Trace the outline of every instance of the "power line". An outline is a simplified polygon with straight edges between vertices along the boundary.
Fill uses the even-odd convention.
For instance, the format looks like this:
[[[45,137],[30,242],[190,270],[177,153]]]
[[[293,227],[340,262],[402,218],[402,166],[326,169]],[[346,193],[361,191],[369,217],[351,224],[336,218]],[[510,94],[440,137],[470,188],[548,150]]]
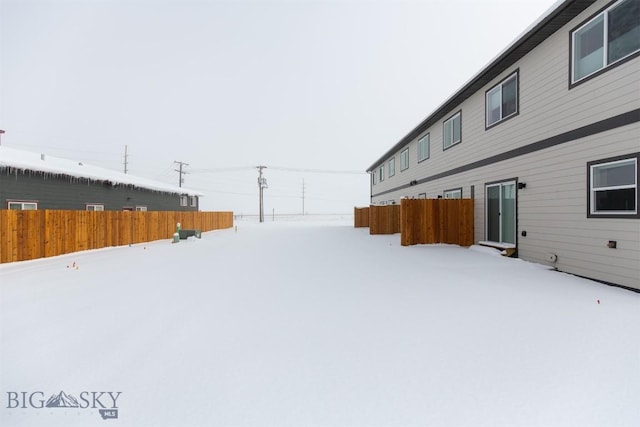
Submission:
[[[314,173],[337,174],[355,174],[362,175],[367,173],[363,171],[347,170],[332,170],[314,169],[294,168],[286,167],[270,166],[269,169],[290,172],[297,172]]]
[[[186,171],[183,171],[183,166],[187,166],[190,165],[186,163],[181,161],[174,161],[175,164],[179,164],[179,169],[174,170],[177,172],[179,172],[179,187],[182,187],[182,183],[184,182],[183,175],[187,173]]]
[[[106,156],[111,156],[113,157],[121,155],[111,152],[101,151],[85,150],[73,148],[66,148],[42,145],[26,144],[21,143],[19,144],[15,144],[16,147],[21,148],[25,147],[36,148],[40,150],[45,149],[51,150],[59,152],[67,152],[76,154],[78,153],[82,153],[100,155],[102,160]]]
[[[189,172],[191,173],[215,173],[228,172],[245,171],[254,169],[254,167],[246,167],[242,166],[244,167],[239,167],[217,168],[200,168],[193,169]]]
[[[171,172],[172,174],[173,164],[172,162],[171,164],[164,169],[163,172],[159,173],[155,173],[154,176],[157,179],[161,177],[164,178],[164,177],[168,177]]]
[[[309,173],[332,174],[348,174],[363,175],[367,172],[352,170],[340,170],[318,169],[299,168],[275,166],[269,166],[269,169],[287,172],[302,172]],[[191,169],[190,173],[216,173],[227,172],[244,171],[254,169],[254,167],[248,166],[238,166],[236,167],[214,168],[199,168]]]

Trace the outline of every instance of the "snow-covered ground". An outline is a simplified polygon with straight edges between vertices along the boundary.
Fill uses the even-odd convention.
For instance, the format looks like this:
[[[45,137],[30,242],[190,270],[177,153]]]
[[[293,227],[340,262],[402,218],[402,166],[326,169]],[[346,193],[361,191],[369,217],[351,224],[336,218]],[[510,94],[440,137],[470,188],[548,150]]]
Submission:
[[[237,222],[237,228],[213,232],[175,244],[165,241],[93,251],[0,266],[0,425],[199,426],[640,426],[640,294],[555,272],[538,265],[494,255],[492,251],[444,245],[400,247],[399,236],[370,236],[367,229],[353,229],[351,216],[327,221]],[[45,407],[48,400],[62,407]]]

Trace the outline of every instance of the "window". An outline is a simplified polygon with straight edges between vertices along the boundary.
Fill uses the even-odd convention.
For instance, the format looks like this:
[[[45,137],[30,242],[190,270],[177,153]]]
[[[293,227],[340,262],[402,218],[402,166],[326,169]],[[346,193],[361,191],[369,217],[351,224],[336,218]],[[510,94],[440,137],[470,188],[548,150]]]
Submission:
[[[135,211],[142,212],[146,212],[147,210],[147,206],[136,206],[135,209]]]
[[[430,154],[430,134],[428,133],[422,137],[418,140],[418,162],[428,159]]]
[[[385,176],[384,175],[384,164],[381,164],[379,168],[379,180],[380,182],[384,181]]]
[[[407,148],[400,153],[401,160],[400,158],[400,167],[401,171],[405,170],[409,168],[409,149]]]
[[[187,206],[188,198],[186,195],[181,195],[180,198],[180,206]]]
[[[373,171],[372,174],[372,184],[375,185],[376,185],[377,181],[376,175],[376,171]]]
[[[515,72],[486,93],[486,128],[515,115],[518,113],[518,72]]]
[[[588,163],[589,194],[588,192],[589,207],[588,216],[593,217],[618,217],[625,216],[638,218],[637,202],[638,198],[638,161],[640,153],[632,157],[611,159]]]
[[[190,196],[190,206],[193,207],[197,207],[197,196]]]
[[[636,53],[640,52],[640,0],[621,0],[589,20],[571,33],[572,55],[572,82],[575,83],[631,56]]]
[[[462,197],[462,188],[457,188],[459,189],[445,190],[443,194],[444,199],[461,199]]]
[[[37,206],[38,206],[37,202],[23,201],[8,201],[8,209],[11,210],[37,210]]]
[[[452,146],[461,142],[461,112],[459,112],[447,120],[443,124],[443,149],[446,149]]]
[[[89,211],[104,211],[104,204],[86,204],[86,210]]]
[[[395,175],[395,157],[389,160],[389,177],[391,177]]]

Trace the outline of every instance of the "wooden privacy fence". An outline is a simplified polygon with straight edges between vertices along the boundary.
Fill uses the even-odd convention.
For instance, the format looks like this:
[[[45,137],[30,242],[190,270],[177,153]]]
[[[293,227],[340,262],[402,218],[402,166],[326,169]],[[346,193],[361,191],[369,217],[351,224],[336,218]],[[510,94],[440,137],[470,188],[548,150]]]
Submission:
[[[401,205],[372,206],[371,205],[369,210],[369,222],[370,234],[374,235],[377,234],[393,234],[401,232],[400,220],[401,216],[400,215]]]
[[[229,228],[233,226],[233,212],[190,212],[156,211],[146,212],[112,211],[94,212],[88,211],[44,210],[27,211],[19,210],[0,210],[0,263],[20,261],[53,256],[85,250],[139,243],[162,239],[171,238],[176,228],[176,223],[180,222],[183,229],[199,229],[204,232],[219,229]]]
[[[441,243],[455,244],[463,246],[469,246],[474,244],[474,211],[472,199],[402,199],[401,204],[401,245],[405,246],[409,245]]]
[[[369,207],[360,208],[356,207],[354,209],[354,228],[363,227],[369,227]]]

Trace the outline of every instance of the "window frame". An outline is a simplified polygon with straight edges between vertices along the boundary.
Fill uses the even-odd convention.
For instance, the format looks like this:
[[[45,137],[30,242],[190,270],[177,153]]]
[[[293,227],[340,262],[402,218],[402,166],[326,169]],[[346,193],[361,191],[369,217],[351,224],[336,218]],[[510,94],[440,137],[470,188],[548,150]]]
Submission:
[[[443,152],[461,143],[462,141],[462,112],[463,111],[459,110],[444,121],[443,122]],[[453,138],[454,132],[453,124],[456,117],[460,117],[460,125],[459,138],[456,142]],[[451,128],[451,132],[452,140],[451,144],[447,145],[446,144],[445,136],[446,134],[445,130],[448,122],[452,122]]]
[[[519,68],[518,68],[485,92],[485,130],[490,129],[506,121],[519,115],[519,89],[520,85]],[[511,78],[515,78],[516,84],[516,98],[515,103],[516,107],[516,111],[506,116],[503,115],[502,108],[502,88]],[[492,123],[489,123],[489,94],[500,87],[501,109],[500,119]]]
[[[38,201],[32,200],[18,200],[13,199],[9,200],[6,200],[7,205],[6,205],[8,210],[12,210],[11,207],[12,204],[16,205],[18,204],[20,205],[20,209],[12,209],[15,210],[38,210]],[[26,205],[33,205],[36,207],[33,209],[24,209],[25,204]]]
[[[459,188],[447,189],[449,190],[444,190],[442,194],[443,199],[462,199],[463,197],[463,191],[462,187],[457,187]],[[460,196],[461,197],[455,198],[457,197],[447,197],[447,194],[450,193],[456,193],[459,192]]]
[[[104,211],[104,204],[100,203],[86,203],[85,206],[85,210],[88,211],[92,211],[96,212],[100,211]],[[90,207],[93,207],[93,209],[90,209]]]
[[[409,147],[404,148],[400,153],[400,171],[402,172],[405,170],[409,169],[409,159],[410,161],[409,154]],[[403,169],[403,160],[406,156],[406,165]]]
[[[609,12],[629,0],[614,0],[580,23],[569,32],[569,89],[573,88],[637,57],[640,56],[640,49],[630,53],[624,57],[610,63],[608,59],[608,16]],[[602,16],[603,16],[604,23],[603,46],[603,66],[597,70],[589,74],[578,79],[574,79],[575,63],[575,35],[581,30]]]
[[[188,196],[186,195],[180,195],[180,206],[183,207],[187,207],[188,205]]]
[[[389,172],[388,174],[389,178],[393,177],[395,174],[395,156],[389,160]]]
[[[189,206],[192,207],[197,207],[198,205],[198,203],[197,196],[189,196]]]
[[[135,211],[138,212],[146,212],[148,211],[147,206],[144,206],[139,205],[135,206]]]
[[[640,171],[640,152],[626,155],[609,158],[593,161],[587,163],[587,218],[597,218],[640,219],[640,210],[638,209],[639,195]],[[624,162],[630,160],[635,160],[635,212],[617,211],[595,211],[595,199],[594,194],[600,187],[594,189],[593,182],[593,174],[594,168],[601,166]],[[624,186],[616,186],[619,187],[626,187]]]
[[[372,185],[376,185],[377,183],[377,171],[375,170],[373,171],[372,172],[371,177],[372,181]]]
[[[385,178],[384,171],[384,163],[383,163],[379,166],[378,170],[379,174],[379,182],[381,183],[383,182]]]
[[[418,163],[422,162],[430,158],[430,133],[428,132],[417,140],[417,155]],[[424,144],[423,142],[426,138],[426,156],[422,158],[421,155],[421,148]]]

